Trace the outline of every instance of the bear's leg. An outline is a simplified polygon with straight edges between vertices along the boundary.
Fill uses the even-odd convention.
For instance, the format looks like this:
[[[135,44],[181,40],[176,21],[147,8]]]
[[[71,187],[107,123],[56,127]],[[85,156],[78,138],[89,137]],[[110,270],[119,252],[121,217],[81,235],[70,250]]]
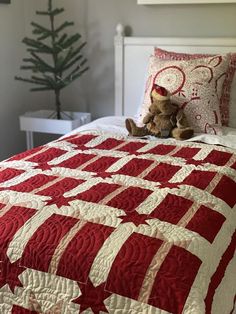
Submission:
[[[183,128],[185,129],[178,128],[174,128],[171,133],[172,137],[178,140],[185,140],[191,138],[194,134],[194,133],[193,129],[189,128]]]
[[[149,135],[149,133],[145,126],[143,127],[138,127],[133,120],[128,118],[128,119],[125,120],[126,129],[128,130],[129,134],[133,136],[137,136],[141,137],[144,136]]]

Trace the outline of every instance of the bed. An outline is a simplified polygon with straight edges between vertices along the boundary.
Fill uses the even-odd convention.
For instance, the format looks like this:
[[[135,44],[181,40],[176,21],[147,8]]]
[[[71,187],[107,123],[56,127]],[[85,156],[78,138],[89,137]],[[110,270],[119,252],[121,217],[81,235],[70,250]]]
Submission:
[[[91,313],[198,314],[233,314],[236,294],[236,196],[236,130],[232,127],[223,127],[223,134],[197,134],[188,141],[177,141],[173,139],[135,138],[128,136],[125,126],[125,117],[135,116],[143,94],[147,60],[154,47],[188,53],[204,53],[223,54],[236,50],[236,39],[139,38],[123,37],[123,27],[118,25],[115,40],[115,116],[102,118],[79,128],[57,140],[14,156],[0,163],[0,313],[26,314],[47,313],[56,314]],[[232,123],[234,122],[232,109],[230,113]]]

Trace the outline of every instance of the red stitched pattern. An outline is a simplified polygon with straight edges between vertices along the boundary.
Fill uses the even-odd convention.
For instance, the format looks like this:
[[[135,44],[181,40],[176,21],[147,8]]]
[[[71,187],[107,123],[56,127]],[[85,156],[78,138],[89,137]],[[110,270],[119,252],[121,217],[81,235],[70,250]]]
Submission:
[[[220,100],[220,110],[222,125],[228,126],[229,120],[229,109],[230,95],[232,82],[235,74],[236,66],[236,53],[231,53],[230,56],[230,60],[229,65],[223,85],[222,90],[222,92]],[[160,48],[156,47],[154,51],[155,56],[159,59],[164,60],[187,60],[198,59],[208,57],[211,55],[207,54],[194,54],[180,53],[169,51],[164,50]]]
[[[105,313],[151,313],[164,311],[175,314],[210,313],[217,306],[222,313],[226,304],[229,314],[236,290],[233,276],[230,272],[235,250],[235,194],[236,155],[234,151],[223,147],[198,143],[171,143],[128,139],[117,136],[100,135],[96,134],[77,134],[66,139],[53,142],[38,149],[24,153],[21,160],[13,158],[0,164],[0,313],[26,314],[81,313],[89,311],[94,314]],[[37,168],[41,163],[49,167]],[[221,299],[215,298],[220,293]]]
[[[139,123],[142,123],[144,116],[148,113],[148,109],[151,102],[150,95],[152,85],[157,84],[164,87],[170,91],[172,101],[178,104],[184,111],[189,123],[197,133],[222,134],[221,126],[220,105],[220,100],[223,86],[228,68],[229,56],[214,56],[200,59],[178,60],[180,61],[160,59],[155,56],[151,56],[149,62],[147,86],[139,119]],[[150,82],[150,76],[151,78],[151,85]]]

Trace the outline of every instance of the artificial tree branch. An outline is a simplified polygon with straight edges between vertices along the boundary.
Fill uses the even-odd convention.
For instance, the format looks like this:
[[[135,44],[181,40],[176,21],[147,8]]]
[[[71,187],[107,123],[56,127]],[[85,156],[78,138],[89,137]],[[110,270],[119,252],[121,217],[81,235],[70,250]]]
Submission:
[[[86,43],[78,43],[82,36],[78,33],[71,35],[65,34],[65,29],[73,25],[75,23],[66,21],[56,28],[55,18],[64,12],[64,8],[53,8],[53,0],[48,0],[48,10],[42,11],[36,11],[36,14],[43,16],[48,16],[49,20],[49,28],[33,21],[31,24],[33,28],[32,34],[37,38],[31,38],[25,37],[22,42],[27,46],[27,50],[31,56],[23,59],[24,64],[21,66],[21,70],[32,71],[33,75],[29,78],[24,78],[20,76],[16,76],[15,79],[24,82],[37,85],[29,90],[33,91],[46,91],[50,90],[54,91],[55,97],[55,103],[58,120],[61,118],[61,103],[60,99],[61,91],[88,70],[87,59],[83,57],[82,50]],[[49,58],[47,58],[51,56],[51,62]]]
[[[63,12],[64,12],[64,8],[60,8],[53,10],[49,12],[50,11],[36,11],[36,14],[39,15],[49,15],[47,16],[53,15],[55,16]]]

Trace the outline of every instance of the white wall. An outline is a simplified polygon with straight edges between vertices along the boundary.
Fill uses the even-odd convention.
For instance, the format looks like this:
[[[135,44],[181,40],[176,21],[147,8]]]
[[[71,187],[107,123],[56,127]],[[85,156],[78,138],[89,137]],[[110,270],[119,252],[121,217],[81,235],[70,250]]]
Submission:
[[[4,159],[14,154],[22,151],[26,149],[25,133],[19,130],[19,115],[26,111],[41,108],[41,105],[45,103],[46,95],[34,95],[29,92],[29,86],[20,82],[14,80],[14,76],[20,74],[19,68],[22,63],[22,58],[26,56],[25,51],[25,47],[21,42],[27,33],[29,19],[28,12],[33,3],[32,0],[12,0],[10,5],[0,4],[0,88],[0,160]]]
[[[206,36],[219,37],[236,36],[236,4],[190,5],[153,5],[149,6],[137,5],[137,0],[88,0],[88,21],[87,25],[88,33],[88,37],[89,57],[92,70],[90,72],[90,84],[93,88],[89,98],[89,104],[93,117],[113,114],[114,110],[113,104],[114,102],[114,87],[113,37],[115,33],[115,27],[118,22],[131,27],[134,36],[193,36]]]
[[[90,70],[82,79],[75,82],[63,92],[62,99],[65,109],[72,110],[86,110],[86,98],[90,110],[94,118],[114,114],[114,84],[113,39],[116,24],[120,22],[131,27],[134,36],[236,36],[236,4],[220,5],[195,5],[143,6],[137,5],[136,0],[55,0],[58,6],[64,6],[67,12],[60,18],[75,21],[75,28],[71,28],[72,33],[75,30],[83,34],[88,43],[87,47],[89,60]],[[29,85],[14,81],[14,75],[19,74],[19,68],[22,63],[22,57],[26,55],[25,48],[21,41],[25,35],[31,36],[31,30],[30,21],[35,20],[35,10],[45,8],[48,0],[12,0],[10,5],[0,5],[0,132],[0,160],[19,151],[25,150],[25,138],[24,133],[19,131],[18,115],[28,110],[35,110],[41,108],[53,108],[54,100],[51,93],[32,93],[28,91]],[[41,141],[51,139],[48,137],[36,136],[36,144],[40,144]]]
[[[53,4],[55,8],[56,7],[63,7],[65,10],[65,12],[57,17],[56,21],[58,25],[62,23],[66,20],[69,21],[73,21],[75,25],[66,29],[66,32],[71,33],[79,32],[82,36],[84,42],[85,41],[86,33],[85,26],[87,17],[86,6],[85,4],[87,0],[54,0]],[[62,91],[62,109],[66,110],[86,110],[86,95],[84,86],[81,80],[77,80],[72,84]],[[47,9],[48,0],[25,0],[25,27],[27,36],[32,37],[32,28],[30,24],[31,20],[36,21],[40,24],[47,25],[49,21],[47,17],[43,17],[35,14],[35,10],[43,10]],[[44,93],[42,94],[46,95],[46,102],[45,106],[48,108],[54,108],[54,100],[53,93],[49,93]],[[37,93],[36,92],[34,98],[41,97],[42,93]]]
[[[22,1],[17,0],[13,0],[11,5],[0,4],[0,157],[2,159],[9,155],[18,151],[23,147],[23,138],[18,131],[18,114],[20,113],[22,104],[20,100],[24,98],[24,93],[20,87],[14,81],[14,76],[22,55],[22,48],[19,42],[24,34],[24,19],[22,18],[24,15],[24,8],[22,5]]]
[[[36,110],[42,108],[53,108],[54,104],[54,98],[52,93],[33,93],[29,92],[30,85],[13,80],[15,75],[27,76],[27,72],[18,70],[22,64],[22,58],[27,56],[26,51],[26,47],[21,42],[24,36],[28,36],[32,37],[30,21],[38,21],[42,22],[41,18],[35,16],[36,9],[42,9],[47,8],[47,0],[12,0],[10,5],[0,4],[0,101],[0,161],[14,154],[22,151],[26,149],[25,136],[24,132],[19,131],[19,126],[18,117],[26,111],[31,110]],[[86,8],[84,4],[86,0],[66,1],[60,0],[56,0],[56,5],[65,7],[66,11],[65,15],[60,17],[62,22],[65,19],[75,21],[75,28],[71,28],[71,31],[78,31],[85,36],[85,20],[87,15],[84,10]],[[75,81],[62,95],[62,101],[65,109],[72,110],[86,110],[86,96],[85,89],[81,81]],[[50,137],[41,135],[35,135],[35,143],[38,145],[50,139]]]

